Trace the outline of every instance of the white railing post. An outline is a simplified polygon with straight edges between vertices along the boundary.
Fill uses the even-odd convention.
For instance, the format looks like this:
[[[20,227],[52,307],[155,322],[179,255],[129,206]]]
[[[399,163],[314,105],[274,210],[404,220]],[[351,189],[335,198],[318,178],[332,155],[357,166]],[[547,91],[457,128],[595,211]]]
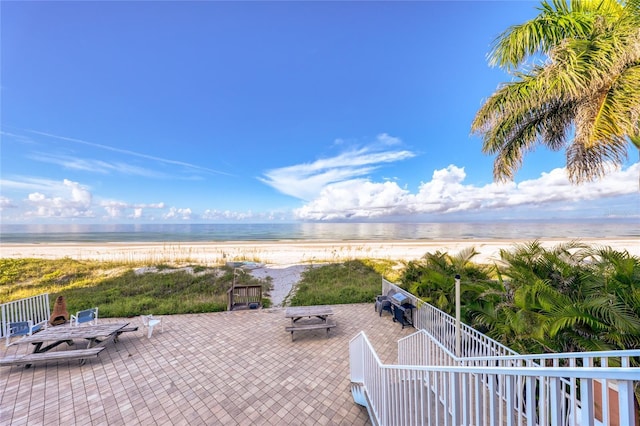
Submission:
[[[603,424],[608,425],[610,420],[610,410],[606,407],[609,407],[610,402],[609,395],[609,384],[607,380],[601,380],[599,381],[601,389],[601,406],[603,407],[602,414],[602,418]],[[608,367],[608,359],[603,357],[600,361],[601,363],[601,367]],[[592,361],[590,365],[594,365]]]
[[[561,397],[560,379],[555,377],[552,377],[548,379],[549,381],[549,388],[550,416],[550,424],[553,426],[561,426],[561,416],[560,407],[558,402],[563,400],[562,395]]]
[[[617,383],[619,412],[620,417],[619,422],[620,425],[636,425],[635,410],[635,398],[633,386],[633,382],[629,380],[625,380]],[[623,357],[621,360],[621,367],[630,367],[630,361],[628,357]]]
[[[362,335],[362,331],[355,338],[351,340],[350,345],[350,378],[351,382],[364,383],[364,349]]]
[[[534,394],[535,390],[535,377],[527,377],[525,387],[526,391],[526,395],[525,402],[526,400],[525,412],[528,426],[532,426],[536,424],[537,418],[536,419],[535,398]]]
[[[451,413],[451,425],[458,425],[462,424],[461,419],[461,405],[465,404],[464,399],[465,399],[461,391],[460,380],[460,373],[451,373],[450,376],[451,383],[450,386],[451,390],[451,394],[449,403],[451,407],[450,409]]]
[[[498,425],[498,411],[496,395],[495,388],[495,376],[491,374],[485,374],[485,379],[488,385],[488,392],[487,399],[488,407],[489,425]]]
[[[511,376],[505,376],[505,388],[506,408],[505,412],[506,418],[506,426],[513,426],[514,422],[513,423],[514,415],[516,412],[514,404],[515,393],[513,387],[513,383],[514,378]]]
[[[580,380],[581,400],[581,426],[594,426],[594,403],[593,380],[586,378]]]
[[[455,336],[455,353],[457,357],[462,357],[461,350],[461,304],[460,297],[461,299],[460,288],[460,275],[455,275],[455,309],[456,313]]]

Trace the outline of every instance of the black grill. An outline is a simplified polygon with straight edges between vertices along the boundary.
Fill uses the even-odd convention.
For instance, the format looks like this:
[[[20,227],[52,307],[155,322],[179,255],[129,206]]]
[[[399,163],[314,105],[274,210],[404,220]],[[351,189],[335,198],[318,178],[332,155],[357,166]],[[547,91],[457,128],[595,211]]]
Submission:
[[[397,293],[391,296],[391,301],[393,305],[393,318],[394,322],[398,322],[402,325],[402,329],[405,326],[413,326],[413,309],[416,307],[410,302],[412,302],[411,298],[401,293]]]
[[[410,298],[405,295],[401,293],[396,293],[390,298],[392,298],[392,302],[397,305],[400,306],[407,304],[412,304],[409,302],[411,302]]]

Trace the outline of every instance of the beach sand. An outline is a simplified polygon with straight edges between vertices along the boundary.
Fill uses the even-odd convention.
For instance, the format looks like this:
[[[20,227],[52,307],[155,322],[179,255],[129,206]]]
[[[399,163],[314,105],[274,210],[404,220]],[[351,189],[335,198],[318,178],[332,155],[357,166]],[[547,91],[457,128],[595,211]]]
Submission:
[[[273,307],[280,307],[299,281],[303,272],[308,268],[313,266],[306,264],[294,264],[290,265],[272,265],[254,269],[247,271],[254,277],[264,279],[268,277],[272,278],[273,287],[269,294],[270,299]]]
[[[528,243],[532,240],[472,240],[423,240],[381,241],[377,240],[329,241],[301,240],[283,241],[200,242],[135,243],[78,243],[0,244],[0,258],[42,258],[51,259],[67,257],[77,259],[86,259],[107,261],[182,262],[191,262],[209,265],[218,265],[234,260],[259,262],[269,265],[311,264],[315,263],[338,262],[361,258],[370,258],[407,261],[418,259],[430,252],[441,251],[453,255],[469,247],[474,247],[480,254],[473,259],[478,263],[490,263],[499,257],[500,249],[509,249],[518,244]],[[617,250],[627,250],[633,255],[640,256],[640,241],[636,238],[600,238],[578,240],[592,247],[609,246]],[[552,247],[570,241],[569,239],[539,239],[540,243],[545,247]]]
[[[88,260],[160,263],[195,263],[214,266],[230,261],[253,261],[263,263],[264,267],[248,271],[253,275],[260,278],[272,277],[273,288],[271,296],[273,306],[279,306],[300,278],[301,273],[311,265],[333,262],[342,262],[354,259],[370,258],[403,261],[417,260],[426,254],[438,251],[454,255],[472,246],[479,254],[472,259],[478,263],[492,263],[497,260],[501,249],[512,249],[515,245],[528,243],[532,240],[458,240],[364,241],[300,241],[211,242],[131,243],[53,243],[31,244],[0,244],[0,258],[37,258],[54,259],[67,257],[82,260]],[[640,241],[636,238],[601,238],[578,240],[593,248],[607,246],[617,250],[626,250],[634,256],[640,256]],[[570,241],[569,239],[539,239],[541,244],[548,248]]]

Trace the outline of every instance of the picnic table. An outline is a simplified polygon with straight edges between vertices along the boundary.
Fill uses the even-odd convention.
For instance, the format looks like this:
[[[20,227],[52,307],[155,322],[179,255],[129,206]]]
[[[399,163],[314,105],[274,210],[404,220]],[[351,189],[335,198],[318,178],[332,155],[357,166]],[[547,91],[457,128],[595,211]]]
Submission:
[[[130,323],[107,323],[95,325],[74,327],[70,326],[59,326],[51,327],[29,336],[14,341],[10,345],[34,344],[34,349],[31,354],[10,356],[0,359],[0,365],[25,364],[28,368],[32,363],[50,360],[80,359],[82,365],[88,356],[97,356],[105,347],[106,343],[112,341],[117,342],[119,335],[125,332],[137,330],[137,327],[127,328]],[[86,349],[48,352],[63,343],[73,346],[76,339],[83,339],[88,341]]]
[[[292,342],[294,338],[294,331],[321,329],[326,329],[328,338],[330,329],[336,326],[336,323],[330,320],[329,316],[334,315],[331,306],[304,306],[300,307],[288,307],[285,312],[285,317],[291,319],[291,325],[285,328],[286,331],[291,331]],[[309,320],[302,320],[305,318],[309,318]]]

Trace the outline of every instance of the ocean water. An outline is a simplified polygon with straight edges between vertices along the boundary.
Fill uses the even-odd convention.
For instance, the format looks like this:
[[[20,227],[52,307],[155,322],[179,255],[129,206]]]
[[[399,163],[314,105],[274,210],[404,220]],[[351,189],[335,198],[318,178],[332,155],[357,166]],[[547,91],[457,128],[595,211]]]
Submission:
[[[0,243],[29,243],[118,242],[196,242],[219,241],[271,241],[294,240],[453,240],[512,239],[567,238],[574,239],[599,238],[640,237],[640,221],[604,221],[524,222],[520,221],[478,222],[402,223],[295,223],[261,224],[104,224],[97,225],[83,224],[54,224],[0,225]]]

